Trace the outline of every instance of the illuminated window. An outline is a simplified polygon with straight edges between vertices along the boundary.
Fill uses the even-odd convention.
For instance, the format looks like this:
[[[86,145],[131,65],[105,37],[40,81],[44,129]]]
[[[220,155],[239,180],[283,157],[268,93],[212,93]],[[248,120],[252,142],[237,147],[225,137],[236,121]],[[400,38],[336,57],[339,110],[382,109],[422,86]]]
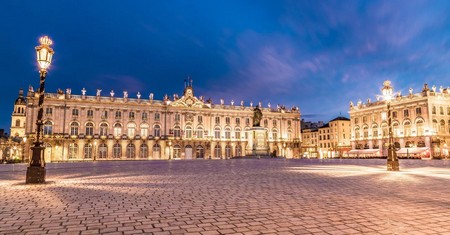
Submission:
[[[53,125],[51,121],[46,121],[44,124],[43,130],[43,134],[46,135],[51,135],[52,133],[52,127]],[[17,120],[16,123],[17,126],[17,121],[19,121],[19,127],[20,125],[20,120]]]
[[[119,136],[123,133],[121,132],[122,130],[122,125],[120,123],[116,123],[114,126],[114,136]]]
[[[99,158],[107,158],[107,145],[105,143],[101,143],[99,146]]]
[[[220,137],[220,128],[218,127],[216,127],[214,131],[214,137],[217,139],[221,138]]]
[[[94,111],[92,110],[87,110],[87,116],[88,118],[92,118],[94,115]]]
[[[76,159],[78,155],[78,145],[75,143],[70,143],[69,145],[68,158],[71,159]]]
[[[117,144],[114,144],[113,149],[113,158],[121,158],[121,145],[119,143],[115,143]]]
[[[71,122],[70,129],[70,134],[73,135],[78,135],[78,131],[79,125],[77,122],[73,122],[72,124]]]
[[[129,137],[134,137],[135,135],[136,128],[136,124],[134,123],[128,123],[127,126],[128,133],[127,133]]]
[[[187,126],[185,130],[185,134],[186,138],[192,138],[192,127],[188,126]]]
[[[237,140],[241,139],[241,130],[238,128],[236,128],[235,131],[235,137]]]
[[[147,158],[148,156],[148,146],[145,144],[141,144],[140,149],[139,157],[142,158]]]
[[[131,143],[129,145],[128,143],[126,150],[126,154],[127,158],[135,158],[135,145]]]
[[[144,138],[145,138],[149,135],[148,134],[149,125],[145,123],[144,123],[140,125],[140,135]]]
[[[90,122],[86,124],[85,133],[85,135],[89,136],[93,136],[94,134],[94,124]]]
[[[197,130],[197,135],[196,133],[197,138],[203,138],[203,131],[202,127],[198,127]]]
[[[226,128],[225,131],[225,137],[226,139],[230,139],[231,137],[231,130],[228,128]]]
[[[160,130],[160,126],[159,125],[155,125],[154,128],[154,136],[156,137],[160,137],[161,133]]]
[[[108,125],[106,123],[102,123],[101,125],[100,123],[100,136],[107,136],[108,132]]]
[[[84,158],[87,159],[91,159],[92,157],[92,150],[93,152],[92,144],[90,143],[86,143],[84,146]]]

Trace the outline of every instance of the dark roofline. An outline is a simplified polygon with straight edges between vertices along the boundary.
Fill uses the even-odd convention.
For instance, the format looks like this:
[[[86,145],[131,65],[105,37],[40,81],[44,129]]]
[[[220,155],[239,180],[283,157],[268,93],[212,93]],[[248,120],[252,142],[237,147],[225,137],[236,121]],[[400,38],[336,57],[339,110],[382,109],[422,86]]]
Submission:
[[[350,121],[350,119],[346,117],[340,116],[337,117],[330,121],[330,122],[340,120],[346,121]]]

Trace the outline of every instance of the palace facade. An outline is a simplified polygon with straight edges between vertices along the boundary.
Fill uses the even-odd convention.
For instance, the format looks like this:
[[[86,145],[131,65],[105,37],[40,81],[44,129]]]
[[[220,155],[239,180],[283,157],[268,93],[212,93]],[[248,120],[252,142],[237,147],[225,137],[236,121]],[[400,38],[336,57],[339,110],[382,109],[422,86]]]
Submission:
[[[222,100],[217,104],[195,97],[192,85],[187,85],[181,98],[176,95],[172,98],[165,96],[163,100],[153,100],[153,93],[146,99],[141,98],[141,94],[137,93],[137,98],[128,98],[128,93],[124,92],[123,97],[117,98],[112,90],[109,96],[101,96],[101,90],[97,90],[96,96],[88,96],[84,88],[81,95],[72,95],[70,89],[56,93],[45,93],[43,138],[45,145],[45,162],[100,160],[169,159],[216,159],[250,155],[253,146],[249,146],[249,131],[252,127],[254,106],[244,106],[243,100],[239,105],[232,102],[227,106]],[[299,157],[300,153],[300,113],[297,107],[289,109],[279,106],[272,108],[270,106],[266,108],[261,108],[263,114],[261,125],[266,131],[266,137],[270,153],[289,158]],[[22,89],[15,103],[11,126],[11,135],[21,138],[24,145],[24,161],[28,160],[31,154],[30,146],[35,136],[36,128],[38,94],[31,86],[25,98]]]
[[[397,155],[400,157],[424,157],[445,158],[449,156],[450,133],[450,90],[441,86],[438,90],[434,85],[430,90],[426,83],[420,92],[414,93],[411,87],[408,94],[403,95],[398,91],[390,101],[390,106],[394,144],[397,149]],[[380,96],[373,103],[369,98],[366,103],[359,101],[356,105],[350,104],[351,134],[351,141],[352,149],[349,153],[349,157],[356,156],[387,156],[388,138],[389,135],[387,102]]]

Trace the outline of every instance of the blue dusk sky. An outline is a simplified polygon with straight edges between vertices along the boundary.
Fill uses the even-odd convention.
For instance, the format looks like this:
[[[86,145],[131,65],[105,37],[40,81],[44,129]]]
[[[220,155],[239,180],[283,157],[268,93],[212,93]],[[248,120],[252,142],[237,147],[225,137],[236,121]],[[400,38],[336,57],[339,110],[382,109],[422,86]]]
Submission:
[[[228,105],[232,99],[237,103],[244,99],[245,104],[262,102],[265,108],[269,101],[272,105],[299,106],[305,120],[326,122],[341,114],[348,117],[349,101],[373,99],[379,94],[384,80],[391,80],[396,91],[407,93],[409,88],[419,91],[424,84],[450,86],[450,1],[399,1],[314,1],[216,0],[170,1],[132,0],[128,1],[100,0],[51,0],[41,1],[11,0],[2,2],[0,45],[2,77],[0,108],[0,127],[9,131],[11,113],[19,88],[37,87],[39,78],[34,49],[40,36],[49,35],[54,42],[54,59],[47,77],[46,92],[55,92],[59,89],[71,88],[73,94],[81,94],[81,89],[86,87],[87,95],[95,95],[96,89],[102,89],[102,95],[108,96],[111,89],[120,97],[125,89],[133,99],[138,91],[146,98],[152,91],[157,99],[162,99],[165,94],[182,94],[185,77],[192,77],[196,95],[211,99],[217,104],[222,97]]]

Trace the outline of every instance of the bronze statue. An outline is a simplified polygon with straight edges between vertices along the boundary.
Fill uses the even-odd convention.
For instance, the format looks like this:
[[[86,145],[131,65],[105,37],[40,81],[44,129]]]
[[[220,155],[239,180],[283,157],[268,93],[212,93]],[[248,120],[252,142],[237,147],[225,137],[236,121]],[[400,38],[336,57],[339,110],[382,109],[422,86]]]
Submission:
[[[260,106],[256,106],[254,110],[253,119],[253,127],[259,127],[260,125],[261,120],[263,115],[262,116],[262,112],[260,108],[258,107]]]

